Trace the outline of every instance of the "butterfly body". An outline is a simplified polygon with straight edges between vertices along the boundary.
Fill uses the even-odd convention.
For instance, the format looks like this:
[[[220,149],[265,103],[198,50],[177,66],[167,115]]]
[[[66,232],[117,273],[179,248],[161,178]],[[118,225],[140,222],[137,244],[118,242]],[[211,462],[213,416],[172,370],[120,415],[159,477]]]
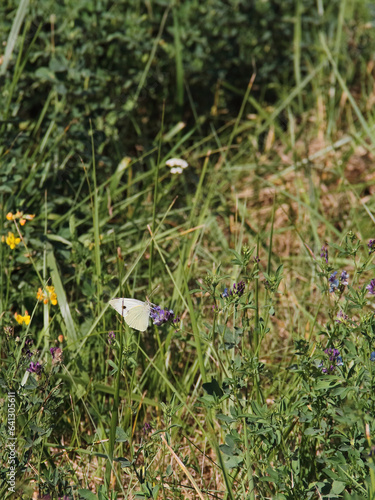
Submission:
[[[136,299],[126,298],[114,298],[109,303],[119,314],[123,316],[125,321],[130,327],[142,332],[146,330],[148,326],[151,309],[151,305],[147,302],[143,302]]]

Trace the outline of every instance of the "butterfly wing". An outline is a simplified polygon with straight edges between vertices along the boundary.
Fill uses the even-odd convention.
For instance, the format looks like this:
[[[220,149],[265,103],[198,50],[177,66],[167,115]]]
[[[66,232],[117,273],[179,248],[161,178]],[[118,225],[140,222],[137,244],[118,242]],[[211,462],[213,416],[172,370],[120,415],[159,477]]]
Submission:
[[[150,305],[147,303],[143,303],[140,305],[138,305],[130,309],[126,317],[124,317],[125,321],[129,326],[142,332],[146,330],[148,326],[150,313]]]
[[[122,298],[116,298],[109,302],[112,307],[121,315],[123,316],[127,324],[131,327],[136,329],[140,331],[144,331],[147,329],[150,312],[150,304],[140,301],[136,299]]]

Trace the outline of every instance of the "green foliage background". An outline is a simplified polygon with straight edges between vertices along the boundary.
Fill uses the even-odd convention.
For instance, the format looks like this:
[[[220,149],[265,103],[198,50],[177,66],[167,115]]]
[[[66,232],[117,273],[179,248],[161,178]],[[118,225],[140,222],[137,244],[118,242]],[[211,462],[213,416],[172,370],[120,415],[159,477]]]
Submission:
[[[176,498],[201,498],[195,488],[184,489],[188,472],[200,478],[201,491],[225,498],[279,498],[374,498],[375,486],[369,431],[374,425],[374,370],[369,355],[375,348],[375,325],[366,287],[374,272],[366,241],[373,236],[373,129],[374,5],[369,1],[322,0],[94,1],[2,1],[0,7],[0,41],[4,50],[0,66],[0,181],[1,237],[17,229],[5,214],[19,210],[37,216],[20,229],[24,241],[14,249],[0,243],[1,388],[17,390],[19,446],[18,487],[25,500],[34,493],[81,498]],[[143,298],[156,289],[153,301],[182,315],[181,330],[174,326],[152,327],[142,336],[118,326],[107,304],[114,295]],[[333,374],[324,375],[320,367],[326,346],[339,348],[345,364]],[[25,354],[25,340],[31,340],[45,371],[40,375],[31,374],[22,385],[30,360]],[[333,270],[346,268],[352,280],[349,288],[329,294],[329,277]],[[48,283],[56,288],[58,307],[36,302],[36,291]],[[181,176],[171,176],[164,162],[174,156],[186,158],[190,165]],[[224,300],[223,289],[242,279],[246,282],[246,295]],[[64,369],[52,361],[49,348],[62,344]],[[171,447],[180,456],[185,445],[181,470],[167,463]],[[324,241],[331,241],[329,264],[316,261]],[[17,325],[13,313],[31,313],[30,325]],[[0,493],[6,492],[6,467],[2,465]],[[347,322],[336,323],[337,311],[352,315]],[[116,342],[108,345],[108,331],[116,329]],[[309,145],[319,138],[319,150],[311,154]],[[353,182],[347,172],[355,157]],[[1,441],[6,443],[6,426],[1,427]],[[202,474],[200,458],[209,462]]]

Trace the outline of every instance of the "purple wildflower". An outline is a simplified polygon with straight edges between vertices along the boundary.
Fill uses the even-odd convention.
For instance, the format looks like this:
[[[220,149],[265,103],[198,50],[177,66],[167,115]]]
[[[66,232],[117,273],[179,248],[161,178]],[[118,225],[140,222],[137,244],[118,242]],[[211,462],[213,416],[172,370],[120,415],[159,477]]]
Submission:
[[[331,274],[328,280],[330,284],[329,291],[331,293],[335,291],[338,288],[339,284],[339,280],[336,278],[337,272],[336,270],[335,272]]]
[[[161,306],[156,306],[151,309],[150,316],[153,321],[153,324],[160,326],[168,322],[169,321],[173,321],[175,317],[173,310],[165,310],[160,307]]]
[[[326,262],[327,265],[328,263],[328,247],[324,245],[325,246],[322,246],[321,250],[320,257],[324,258]]]
[[[238,297],[242,296],[245,290],[245,283],[244,281],[240,281],[237,285],[237,289],[236,293]],[[235,284],[232,286],[235,287]]]
[[[22,354],[29,357],[29,359],[32,355],[32,351],[31,353],[30,349],[33,344],[33,340],[29,338],[25,340],[24,346],[22,349]]]
[[[336,322],[339,323],[345,322],[348,318],[348,316],[341,310],[337,313],[337,317]]]
[[[255,256],[254,259],[254,263],[259,263],[260,262],[260,258],[257,256]]]
[[[340,355],[340,353],[338,349],[328,348],[323,351],[329,356],[329,360],[332,361],[336,360]]]
[[[38,376],[41,372],[43,367],[42,366],[38,361],[37,363],[31,362],[28,368],[26,369],[31,373],[36,373]]]
[[[366,288],[367,289],[369,294],[374,295],[375,295],[375,279],[372,279],[370,283]]]
[[[114,331],[109,331],[108,334],[108,343],[111,344],[112,344],[112,343],[115,339],[115,335]]]
[[[234,297],[241,297],[243,294],[245,290],[245,281],[241,281],[237,283],[234,283],[232,288],[228,290],[228,288],[225,288],[223,293],[222,296],[223,298]]]
[[[147,422],[146,422],[143,427],[143,431],[145,435],[148,435],[152,430],[152,426]]]
[[[374,362],[375,360],[375,351],[373,351],[372,353],[371,351],[370,360],[370,361]]]
[[[324,373],[333,372],[337,366],[343,366],[343,360],[338,349],[334,348],[328,348],[324,350],[325,353],[328,357],[329,364],[329,368],[325,367],[323,362],[319,364],[319,368],[321,368],[323,374]]]
[[[373,240],[370,239],[368,245],[367,245],[369,249],[369,255],[370,255],[375,252],[375,239]]]
[[[342,285],[347,286],[348,284],[348,280],[349,276],[347,272],[344,270],[343,270],[340,276],[340,281]]]

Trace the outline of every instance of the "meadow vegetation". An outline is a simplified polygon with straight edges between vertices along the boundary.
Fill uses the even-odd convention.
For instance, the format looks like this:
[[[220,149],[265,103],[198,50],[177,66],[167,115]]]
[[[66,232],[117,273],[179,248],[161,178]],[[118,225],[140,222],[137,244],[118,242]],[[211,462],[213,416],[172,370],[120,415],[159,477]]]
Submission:
[[[0,126],[0,333],[1,441],[0,498],[113,500],[136,499],[375,499],[375,264],[374,193],[375,11],[371,1],[242,0],[113,2],[106,0],[4,1],[0,5],[0,83],[1,87]],[[144,333],[130,328],[108,304],[115,297],[149,298],[158,308]],[[173,157],[188,162],[180,169],[166,164]]]

